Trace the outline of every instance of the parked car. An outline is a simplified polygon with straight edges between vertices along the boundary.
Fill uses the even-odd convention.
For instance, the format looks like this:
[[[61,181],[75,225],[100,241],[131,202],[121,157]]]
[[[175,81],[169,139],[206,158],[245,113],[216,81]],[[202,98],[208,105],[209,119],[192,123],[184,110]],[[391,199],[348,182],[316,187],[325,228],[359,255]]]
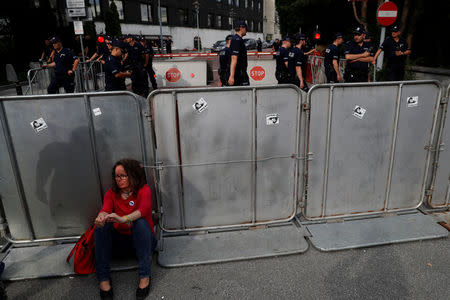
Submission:
[[[211,53],[220,52],[224,47],[225,49],[226,43],[226,41],[224,40],[220,40],[222,41],[216,41],[211,48]]]
[[[244,39],[245,47],[246,45],[247,50],[256,49],[257,49],[257,41],[254,39]]]

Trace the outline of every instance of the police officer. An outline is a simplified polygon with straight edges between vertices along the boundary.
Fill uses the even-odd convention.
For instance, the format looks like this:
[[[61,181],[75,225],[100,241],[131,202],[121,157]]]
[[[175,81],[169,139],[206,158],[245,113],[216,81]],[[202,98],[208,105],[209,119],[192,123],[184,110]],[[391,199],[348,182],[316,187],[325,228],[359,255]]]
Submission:
[[[242,38],[246,35],[247,31],[247,24],[243,21],[237,21],[235,28],[236,33],[233,37],[230,43],[230,48],[232,53],[230,67],[230,75],[228,79],[228,85],[233,86],[245,86],[249,85],[249,78],[247,72],[247,50],[244,42]]]
[[[278,84],[285,84],[290,83],[292,82],[291,75],[288,68],[289,56],[290,52],[289,49],[291,46],[291,42],[289,37],[285,36],[282,41],[281,46],[279,49],[276,53],[276,69],[275,76],[278,82]]]
[[[303,51],[303,48],[306,42],[306,36],[303,34],[298,34],[295,38],[294,45],[289,54],[288,68],[291,75],[290,75],[292,79],[292,83],[301,88],[302,89],[308,89],[305,81],[305,74],[306,68],[305,59],[305,55]]]
[[[342,78],[339,69],[339,51],[338,47],[343,43],[343,35],[340,33],[335,33],[333,44],[332,42],[325,51],[324,65],[325,67],[325,72],[327,79],[327,83],[334,83],[341,82]]]
[[[261,38],[258,38],[257,43],[257,52],[262,52],[262,43]]]
[[[273,52],[277,52],[279,50],[280,46],[280,42],[278,38],[276,39],[275,40],[272,45],[272,50]],[[276,55],[273,55],[273,58],[276,59]]]
[[[111,37],[106,35],[107,36],[100,35],[98,39],[97,40],[97,49],[95,53],[86,61],[89,62],[94,60],[101,61],[102,64],[105,64],[105,62],[108,57],[111,53],[110,49],[111,47],[111,42],[112,38]]]
[[[55,77],[51,81],[47,89],[48,94],[54,94],[58,93],[60,87],[64,87],[65,93],[73,93],[75,88],[74,78],[75,74],[79,61],[77,57],[73,54],[71,50],[67,48],[63,48],[62,43],[59,37],[52,37],[51,42],[55,51],[54,56],[54,61],[45,67],[55,68]]]
[[[168,54],[172,54],[172,47],[173,41],[168,37],[167,36],[165,40],[166,52]],[[171,56],[170,59],[172,58]]]
[[[373,59],[370,52],[370,45],[364,42],[365,32],[362,27],[357,27],[353,33],[353,41],[349,41],[346,45],[345,55],[345,59],[347,59],[347,63],[344,77],[346,82],[367,82],[369,70],[368,63],[372,63]]]
[[[125,55],[124,63],[127,67],[131,69],[132,73],[131,72],[132,90],[133,92],[146,98],[149,92],[148,79],[147,72],[144,67],[149,59],[149,55],[144,47],[140,43],[136,41],[135,37],[131,35],[127,35],[125,40],[128,44],[126,48],[127,53]]]
[[[152,66],[154,53],[153,49],[150,43],[148,43],[146,39],[142,36],[140,40],[141,45],[143,46],[148,54],[148,62],[145,64],[144,62],[144,67],[146,70],[150,79],[151,85],[152,83],[152,87],[155,91],[157,89],[157,85],[155,77],[155,74]]]
[[[400,81],[404,80],[405,68],[406,56],[411,54],[411,51],[405,39],[401,37],[401,32],[399,26],[393,26],[391,36],[385,39],[375,55],[374,60],[374,65],[381,51],[385,51],[387,59],[387,75],[389,81]]]
[[[126,77],[130,77],[131,75],[130,71],[124,71],[124,68],[122,64],[123,49],[127,46],[122,42],[118,40],[113,40],[111,44],[111,54],[106,58],[104,66],[105,78],[105,91],[113,91],[126,90],[125,79]]]
[[[223,48],[219,53],[219,61],[220,65],[218,73],[219,73],[219,86],[227,86],[228,84],[228,79],[230,74],[231,54],[230,44],[233,37],[233,35],[228,35],[226,38],[226,47]]]

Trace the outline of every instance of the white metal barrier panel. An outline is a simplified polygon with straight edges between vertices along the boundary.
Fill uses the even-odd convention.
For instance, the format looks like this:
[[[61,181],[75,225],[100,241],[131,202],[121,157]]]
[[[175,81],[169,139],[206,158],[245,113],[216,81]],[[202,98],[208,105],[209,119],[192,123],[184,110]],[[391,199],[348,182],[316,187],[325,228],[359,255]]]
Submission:
[[[158,91],[151,94],[156,142],[156,161],[160,167],[158,172],[160,200],[163,214],[161,227],[166,232],[183,232],[199,230],[223,230],[215,236],[208,235],[196,238],[183,236],[164,238],[164,245],[158,261],[162,264],[168,266],[285,254],[307,250],[301,235],[296,239],[291,238],[300,233],[291,222],[283,229],[245,230],[223,232],[232,227],[237,228],[276,223],[283,224],[292,219],[296,212],[297,178],[299,171],[299,150],[301,95],[298,89],[293,86],[259,88],[239,87]],[[237,248],[230,252],[234,244]],[[211,249],[218,249],[214,254]],[[273,244],[278,240],[278,245]]]
[[[250,86],[269,85],[274,85],[278,83],[275,76],[276,66],[276,60],[249,60],[247,70],[250,80]]]
[[[428,205],[434,208],[448,207],[450,204],[450,113],[448,107],[448,103],[450,95],[450,86],[448,86],[446,93],[446,98],[443,99],[442,104],[442,111],[439,134],[437,143],[434,147],[436,154],[436,169],[432,181],[432,186],[429,197]]]
[[[163,87],[182,87],[205,86],[207,85],[207,61],[153,61],[153,68],[155,73],[158,86]]]
[[[309,138],[309,151],[314,157],[308,163],[308,187],[307,204],[304,210],[305,217],[312,219],[377,213],[413,209],[420,206],[424,197],[431,142],[435,128],[436,116],[440,99],[440,88],[435,82],[405,82],[401,83],[327,85],[313,87],[307,96],[311,107]]]
[[[100,208],[103,195],[111,184],[111,169],[116,160],[126,157],[136,158],[145,164],[153,163],[149,124],[143,120],[143,111],[148,111],[148,104],[144,99],[127,92],[116,93],[72,94],[24,97],[1,97],[0,174],[0,193],[12,240],[17,241],[34,241],[42,239],[57,239],[80,235],[92,222]]]

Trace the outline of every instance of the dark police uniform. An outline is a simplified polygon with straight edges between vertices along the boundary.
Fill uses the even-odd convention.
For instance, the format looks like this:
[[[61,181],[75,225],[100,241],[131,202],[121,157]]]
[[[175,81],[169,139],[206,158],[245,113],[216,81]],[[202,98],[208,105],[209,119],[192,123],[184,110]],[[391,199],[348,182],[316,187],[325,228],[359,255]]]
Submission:
[[[291,83],[292,80],[289,71],[288,67],[286,67],[285,62],[289,62],[289,55],[290,51],[284,47],[280,47],[278,51],[276,53],[276,69],[275,76],[278,82],[278,84],[282,84]]]
[[[299,87],[300,87],[300,80],[297,75],[296,69],[299,65],[302,69],[302,74],[304,81],[305,88],[306,88],[305,75],[306,64],[304,64],[305,58],[305,56],[302,50],[297,47],[293,47],[290,52],[289,54],[288,67],[290,75],[292,79],[292,83]]]
[[[406,55],[396,56],[395,52],[400,51],[404,52],[410,49],[405,39],[399,36],[399,40],[397,43],[392,37],[388,37],[382,44],[380,48],[385,51],[386,56],[387,60],[387,75],[389,81],[400,81],[404,80],[405,69]]]
[[[347,62],[345,72],[345,82],[367,82],[368,80],[369,67],[368,62],[362,62],[359,61],[351,63]],[[367,51],[371,52],[370,51],[370,43],[363,42],[361,46],[354,41],[349,41],[346,45],[346,49],[344,53],[347,54],[361,54]]]
[[[62,48],[60,52],[56,51],[54,55],[55,68],[55,77],[51,81],[47,89],[48,94],[55,94],[59,92],[59,87],[64,87],[65,93],[73,93],[75,88],[74,78],[76,73],[72,73],[72,75],[68,75],[67,71],[72,70],[73,64],[77,57],[67,48]]]
[[[233,56],[237,56],[237,61],[234,78],[234,86],[245,86],[249,85],[249,78],[247,72],[247,64],[248,66],[247,57],[247,50],[244,42],[242,38],[236,33],[231,40],[230,47],[231,53]]]
[[[262,52],[262,42],[259,38],[257,41],[257,52]]]
[[[145,97],[148,95],[149,91],[148,82],[148,78],[147,73],[143,66],[143,55],[147,54],[147,50],[136,40],[133,45],[128,44],[126,49],[128,54],[127,63],[132,71],[131,79],[132,83],[132,91],[137,94],[141,95]]]
[[[147,42],[147,43],[144,47],[146,51],[149,55],[149,58],[147,66],[145,68],[147,72],[151,82],[153,89],[157,89],[157,85],[155,77],[155,73],[152,66],[154,53],[153,49],[150,43]]]
[[[110,54],[111,54],[106,43],[102,43],[97,46],[97,53],[99,57],[101,57],[100,61],[103,65]]]
[[[113,91],[126,90],[125,78],[116,78],[115,75],[123,71],[124,71],[123,65],[121,63],[121,57],[116,57],[110,54],[106,59],[104,64],[105,80],[105,91]]]
[[[329,45],[325,52],[324,64],[326,77],[327,77],[327,82],[330,83],[334,83],[338,82],[337,78],[337,74],[333,66],[333,60],[337,60],[339,66],[339,51],[338,47],[334,44],[330,44],[332,45]]]
[[[228,47],[224,47],[219,53],[219,61],[220,65],[219,72],[219,77],[223,87],[228,85],[228,81],[230,74],[231,54],[231,49]]]
[[[281,43],[279,40],[278,42],[274,41],[273,44],[274,52],[277,52],[279,49],[281,45]],[[276,59],[276,55],[273,55],[273,58]]]

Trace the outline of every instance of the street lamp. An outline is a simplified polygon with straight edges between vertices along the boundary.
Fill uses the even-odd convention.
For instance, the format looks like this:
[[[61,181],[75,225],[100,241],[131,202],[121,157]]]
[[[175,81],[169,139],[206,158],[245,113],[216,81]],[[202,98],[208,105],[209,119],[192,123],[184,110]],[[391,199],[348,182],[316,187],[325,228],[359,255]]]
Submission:
[[[200,46],[201,44],[199,32],[199,10],[200,6],[199,1],[195,0],[194,3],[193,3],[196,14],[197,28],[197,51],[200,52]]]

